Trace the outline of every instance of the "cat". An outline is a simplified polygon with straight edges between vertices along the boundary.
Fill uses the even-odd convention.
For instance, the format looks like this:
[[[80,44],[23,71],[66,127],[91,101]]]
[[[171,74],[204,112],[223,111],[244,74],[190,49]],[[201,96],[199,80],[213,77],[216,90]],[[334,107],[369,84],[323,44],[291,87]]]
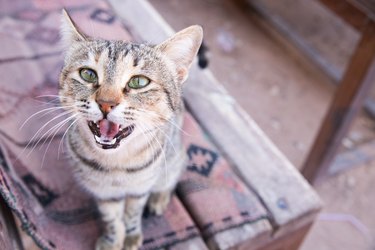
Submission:
[[[96,202],[103,226],[102,235],[96,240],[95,249],[138,249],[142,244],[141,216],[145,206],[152,214],[161,215],[167,206],[174,188],[182,171],[186,165],[186,155],[181,140],[180,128],[182,124],[184,108],[182,97],[182,86],[188,76],[188,71],[202,42],[203,32],[201,27],[197,25],[191,26],[177,33],[159,45],[151,45],[120,41],[106,40],[89,36],[80,30],[64,9],[62,15],[61,37],[65,48],[65,58],[59,81],[60,104],[76,118],[68,133],[66,142],[74,176],[79,185],[91,195]]]

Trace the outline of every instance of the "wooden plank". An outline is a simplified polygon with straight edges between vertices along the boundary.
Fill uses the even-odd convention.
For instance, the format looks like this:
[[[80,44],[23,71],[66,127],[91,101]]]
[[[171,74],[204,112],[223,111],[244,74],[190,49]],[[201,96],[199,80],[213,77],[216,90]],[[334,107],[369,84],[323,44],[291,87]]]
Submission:
[[[338,87],[331,105],[319,131],[318,135],[307,159],[302,169],[302,173],[311,183],[321,174],[326,172],[340,145],[341,141],[347,132],[352,121],[358,111],[362,106],[364,98],[375,80],[375,25],[372,21],[366,28],[360,41],[354,53],[341,83]]]
[[[239,175],[249,187],[253,189],[268,210],[272,219],[274,234],[285,234],[311,222],[321,207],[320,200],[314,191],[295,168],[264,134],[255,123],[215,79],[209,70],[201,70],[194,64],[184,90],[184,94],[186,102],[195,117],[211,137],[215,144],[232,164]],[[161,42],[174,32],[155,11],[147,1],[115,0],[109,0],[116,14],[124,19],[132,32],[142,32],[134,35],[151,42]]]
[[[310,223],[289,233],[288,235],[283,235],[279,237],[275,237],[274,239],[264,246],[263,246],[257,250],[298,250],[303,241],[305,237],[309,231],[312,225],[311,223]],[[248,249],[246,245],[244,246],[246,247],[241,247],[240,250],[246,250]]]
[[[186,249],[193,250],[207,250],[207,247],[204,242],[200,237],[195,237],[197,238],[190,239],[186,241],[180,242],[172,246],[171,249],[176,249],[176,250],[180,249],[182,250]]]
[[[361,32],[371,19],[375,21],[374,17],[374,13],[371,13],[370,9],[364,8],[367,5],[364,5],[355,0],[347,1],[349,0],[339,0],[341,1],[333,0],[318,0],[323,4],[343,19],[354,28]]]
[[[248,245],[247,250],[254,250],[265,244],[266,241],[267,243],[271,237],[272,239],[269,228],[269,223],[264,220],[261,220],[255,223],[245,225],[241,227],[234,228],[223,231],[216,234],[212,237],[207,240],[207,244],[210,249],[233,249],[233,246],[237,246]],[[241,241],[237,240],[241,239]]]

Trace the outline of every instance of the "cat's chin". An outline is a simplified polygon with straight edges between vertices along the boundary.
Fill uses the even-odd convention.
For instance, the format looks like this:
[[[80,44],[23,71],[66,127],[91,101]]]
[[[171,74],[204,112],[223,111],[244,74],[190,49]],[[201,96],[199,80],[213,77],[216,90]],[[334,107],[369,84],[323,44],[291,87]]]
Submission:
[[[103,120],[96,122],[92,121],[88,121],[88,125],[94,137],[96,143],[100,148],[105,149],[113,149],[117,148],[120,144],[120,142],[131,134],[134,130],[134,125],[132,125],[125,127],[122,126],[108,121],[103,122]],[[103,135],[101,132],[102,128],[102,123],[110,123],[114,124],[111,126],[117,127],[117,130],[114,136]]]

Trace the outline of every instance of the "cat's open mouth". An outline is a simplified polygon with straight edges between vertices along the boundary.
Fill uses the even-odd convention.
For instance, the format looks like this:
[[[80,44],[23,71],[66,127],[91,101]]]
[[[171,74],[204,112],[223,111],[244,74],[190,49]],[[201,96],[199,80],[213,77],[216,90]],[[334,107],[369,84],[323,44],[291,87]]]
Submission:
[[[113,122],[106,119],[103,119],[97,122],[89,121],[88,124],[89,127],[94,136],[96,143],[100,145],[104,149],[108,149],[117,148],[119,145],[121,140],[128,136],[132,133],[134,129],[134,125],[132,125],[125,127],[119,124]]]

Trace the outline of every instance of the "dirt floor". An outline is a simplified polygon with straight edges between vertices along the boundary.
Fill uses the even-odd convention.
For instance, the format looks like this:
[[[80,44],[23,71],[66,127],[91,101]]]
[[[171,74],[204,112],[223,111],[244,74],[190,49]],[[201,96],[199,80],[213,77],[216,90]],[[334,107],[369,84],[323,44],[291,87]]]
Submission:
[[[257,15],[235,5],[232,1],[218,0],[194,0],[190,1],[168,0],[149,0],[175,30],[181,29],[191,24],[201,24],[205,32],[205,41],[210,51],[210,69],[216,77],[254,119],[280,149],[297,168],[301,168],[334,92],[335,87],[331,79],[315,66]],[[347,168],[348,170],[326,178],[314,185],[325,204],[325,208],[300,249],[305,250],[354,250],[375,249],[375,198],[373,194],[375,174],[375,148],[370,144],[374,137],[374,121],[363,112],[356,119],[348,136],[343,142],[342,150],[333,165],[333,169]],[[297,13],[289,10],[291,1],[283,0],[273,6],[272,12],[284,14],[287,18],[286,23],[297,24],[294,28],[307,38],[310,43],[326,56],[337,72],[341,72],[345,66],[358,37],[352,30],[346,28],[341,20],[331,17],[331,13],[320,6],[306,6],[306,1],[299,1],[297,14],[293,16],[287,13]],[[265,5],[273,1],[262,1]],[[355,160],[348,163],[348,157]]]

